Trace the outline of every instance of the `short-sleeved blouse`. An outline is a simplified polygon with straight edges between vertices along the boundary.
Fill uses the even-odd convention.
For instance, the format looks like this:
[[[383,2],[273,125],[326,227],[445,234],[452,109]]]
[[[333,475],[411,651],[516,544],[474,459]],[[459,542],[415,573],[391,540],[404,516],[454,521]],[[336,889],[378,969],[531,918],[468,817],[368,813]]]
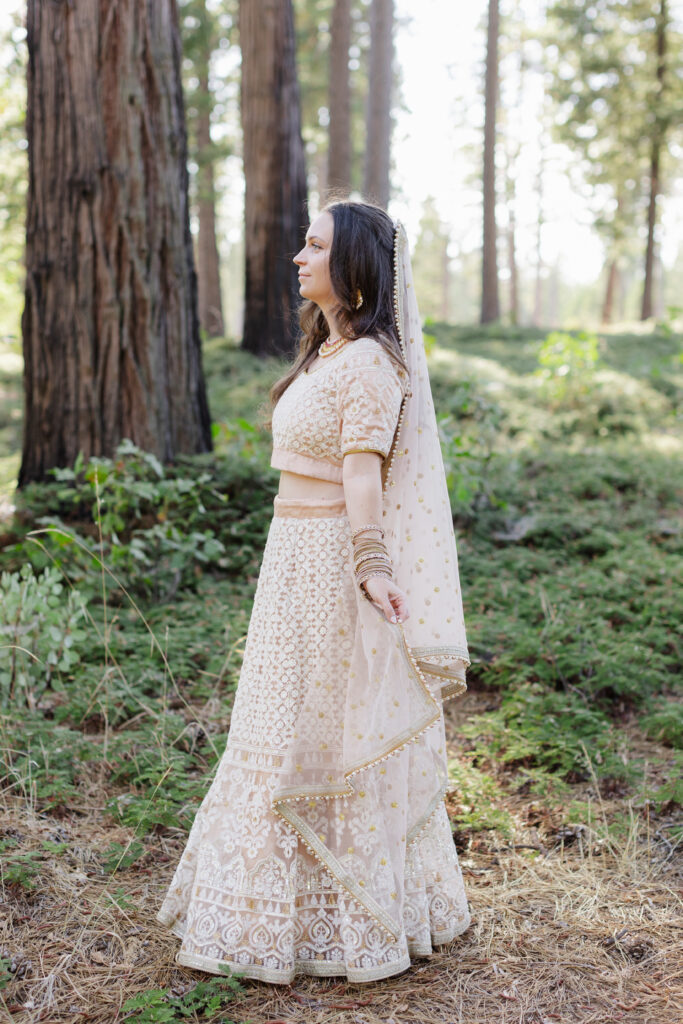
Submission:
[[[397,425],[402,398],[408,387],[408,373],[394,362],[380,343],[372,338],[361,338],[348,343],[311,373],[301,372],[282,395],[274,408],[272,418],[273,450],[270,464],[274,468],[342,483],[342,467],[344,455],[354,452],[377,452],[385,459],[390,451]]]

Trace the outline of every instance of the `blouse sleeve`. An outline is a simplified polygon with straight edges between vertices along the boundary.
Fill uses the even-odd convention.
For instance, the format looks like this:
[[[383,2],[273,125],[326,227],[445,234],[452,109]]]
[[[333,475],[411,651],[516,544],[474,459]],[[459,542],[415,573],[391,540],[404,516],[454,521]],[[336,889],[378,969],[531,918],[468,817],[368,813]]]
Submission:
[[[337,395],[337,408],[340,430],[340,448],[342,456],[357,452],[377,452],[385,459],[390,450],[397,424],[405,385],[402,378],[407,376],[404,371],[400,370],[385,353],[366,349],[351,355],[341,370]]]

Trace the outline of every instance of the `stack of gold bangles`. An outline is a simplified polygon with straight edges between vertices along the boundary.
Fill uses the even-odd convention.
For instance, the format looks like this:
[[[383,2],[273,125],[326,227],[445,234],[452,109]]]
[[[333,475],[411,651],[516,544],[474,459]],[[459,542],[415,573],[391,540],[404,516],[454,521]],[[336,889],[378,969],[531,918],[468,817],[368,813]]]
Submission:
[[[363,585],[367,579],[373,576],[381,576],[392,579],[392,564],[384,540],[384,530],[380,525],[368,524],[353,531],[352,536],[355,578],[367,600],[373,600]],[[381,535],[381,539],[369,538],[362,538],[361,535],[371,531],[378,531]]]

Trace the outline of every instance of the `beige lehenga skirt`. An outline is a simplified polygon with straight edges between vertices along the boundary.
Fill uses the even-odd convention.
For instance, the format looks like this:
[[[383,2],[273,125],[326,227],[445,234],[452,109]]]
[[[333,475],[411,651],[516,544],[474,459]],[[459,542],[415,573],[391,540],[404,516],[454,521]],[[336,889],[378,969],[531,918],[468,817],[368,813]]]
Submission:
[[[359,873],[370,863],[378,866],[366,884],[380,891],[387,866],[376,827],[382,809],[375,806],[372,816],[355,815],[352,824],[355,848],[368,854],[354,877],[354,845],[344,846],[344,857],[326,864],[273,804],[273,795],[282,779],[283,754],[292,739],[303,701],[318,693],[323,708],[326,693],[339,700],[359,611],[351,564],[351,531],[343,499],[276,499],[262,560],[226,748],[206,796],[198,809],[185,848],[156,918],[182,940],[176,962],[216,974],[225,965],[246,977],[287,984],[298,974],[345,977],[359,983],[397,974],[410,966],[412,956],[425,956],[464,931],[470,922],[466,895],[443,799],[438,800],[415,839],[405,844],[398,885],[394,873],[388,882],[387,901],[398,909],[399,934],[391,934],[357,897]],[[323,840],[340,805],[336,799],[322,799],[316,804],[314,829]],[[378,767],[385,779],[393,772],[391,757]]]

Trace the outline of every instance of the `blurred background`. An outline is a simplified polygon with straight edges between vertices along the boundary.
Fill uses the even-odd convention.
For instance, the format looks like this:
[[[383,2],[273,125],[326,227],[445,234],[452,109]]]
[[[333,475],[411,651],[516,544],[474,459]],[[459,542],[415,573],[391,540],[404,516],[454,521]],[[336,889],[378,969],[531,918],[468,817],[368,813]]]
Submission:
[[[495,151],[497,255],[501,321],[508,323],[584,326],[641,319],[654,143],[659,146],[650,315],[663,318],[671,306],[681,306],[683,199],[681,188],[681,3],[545,3],[540,0],[501,1],[497,26]],[[390,212],[404,221],[414,248],[423,314],[461,324],[478,321],[481,311],[483,161],[488,5],[481,0],[465,5],[438,0],[397,1],[387,30],[393,34],[394,51],[388,100],[391,122],[388,194]],[[182,74],[188,125],[192,233],[201,245],[200,195],[211,182],[210,206],[217,247],[222,318],[226,332],[236,338],[242,332],[244,295],[244,173],[239,91],[241,61],[236,0],[194,0],[177,4],[183,51]],[[371,0],[295,0],[296,55],[309,208],[313,217],[331,181],[362,192],[366,183],[369,73],[382,54],[371,55]],[[0,332],[17,335],[22,301],[22,261],[27,167],[24,3],[5,0],[0,18],[2,64],[0,123],[2,217],[0,243]],[[330,58],[334,30],[341,33],[344,50],[336,65]],[[664,77],[658,71],[658,32],[662,35]],[[335,95],[347,96],[348,112],[335,110]],[[341,155],[334,148],[333,131],[342,136]]]

